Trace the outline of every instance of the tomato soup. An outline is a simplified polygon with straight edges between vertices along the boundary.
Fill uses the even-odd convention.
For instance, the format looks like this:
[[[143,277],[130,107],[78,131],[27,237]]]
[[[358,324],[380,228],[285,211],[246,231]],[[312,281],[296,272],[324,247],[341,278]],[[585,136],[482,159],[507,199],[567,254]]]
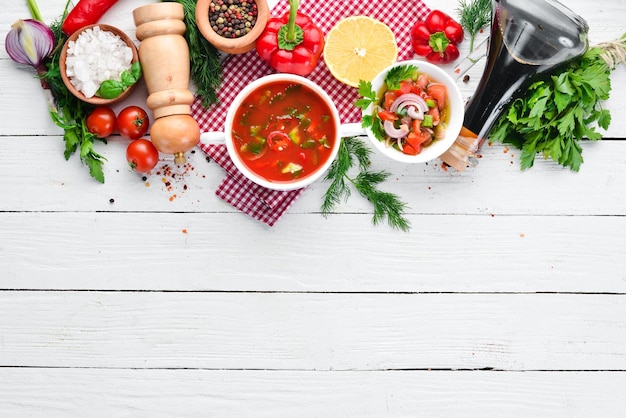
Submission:
[[[244,164],[253,172],[271,182],[286,182],[305,177],[313,173],[329,159],[337,135],[335,122],[330,107],[320,96],[307,86],[289,81],[275,81],[253,90],[244,100],[234,116],[232,127],[233,147]]]

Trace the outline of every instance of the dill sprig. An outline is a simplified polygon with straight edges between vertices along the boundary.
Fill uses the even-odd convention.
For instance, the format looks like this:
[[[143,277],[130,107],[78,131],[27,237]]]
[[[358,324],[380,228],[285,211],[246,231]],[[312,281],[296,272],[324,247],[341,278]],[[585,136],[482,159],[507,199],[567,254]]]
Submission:
[[[474,50],[474,42],[477,33],[491,22],[491,17],[492,9],[491,0],[460,0],[457,10],[460,17],[460,23],[468,32],[470,36],[470,45],[469,49],[470,53]]]
[[[374,210],[372,222],[375,226],[386,220],[390,227],[407,232],[410,228],[410,222],[404,218],[405,203],[401,202],[395,194],[379,190],[378,186],[388,178],[390,174],[384,171],[370,171],[371,162],[370,158],[371,150],[357,137],[342,139],[337,157],[329,169],[324,180],[330,182],[322,206],[322,214],[327,217],[335,206],[348,199],[351,194],[350,184],[364,197],[372,203]],[[359,171],[356,177],[350,177],[349,172],[357,163]]]
[[[203,37],[198,29],[195,14],[196,4],[196,0],[163,0],[166,1],[174,1],[180,3],[183,7],[187,29],[184,36],[188,44],[190,57],[190,72],[191,78],[196,88],[195,94],[201,98],[203,107],[207,108],[218,100],[216,92],[220,85],[221,81],[221,63],[219,54],[216,48]]]

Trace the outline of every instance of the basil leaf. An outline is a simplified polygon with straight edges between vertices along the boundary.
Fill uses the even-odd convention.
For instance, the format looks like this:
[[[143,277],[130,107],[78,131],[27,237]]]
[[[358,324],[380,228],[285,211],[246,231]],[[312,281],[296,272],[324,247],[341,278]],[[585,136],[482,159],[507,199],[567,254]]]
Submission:
[[[124,86],[121,81],[113,80],[106,80],[100,86],[96,93],[100,97],[106,99],[113,99],[119,96],[124,90]]]
[[[138,60],[137,62],[133,63],[131,67],[130,72],[133,77],[135,81],[135,82],[141,77],[142,73],[142,69],[140,64]]]

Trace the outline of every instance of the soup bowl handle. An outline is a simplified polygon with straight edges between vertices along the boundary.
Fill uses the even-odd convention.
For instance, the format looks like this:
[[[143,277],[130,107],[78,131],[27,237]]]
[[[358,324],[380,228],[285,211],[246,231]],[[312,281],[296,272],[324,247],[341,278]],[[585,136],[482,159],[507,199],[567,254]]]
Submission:
[[[342,138],[358,136],[363,136],[367,134],[366,130],[362,126],[360,122],[358,123],[349,123],[341,124],[339,128],[339,136]]]
[[[220,145],[226,143],[226,136],[224,132],[203,132],[200,136],[200,142],[206,145]]]

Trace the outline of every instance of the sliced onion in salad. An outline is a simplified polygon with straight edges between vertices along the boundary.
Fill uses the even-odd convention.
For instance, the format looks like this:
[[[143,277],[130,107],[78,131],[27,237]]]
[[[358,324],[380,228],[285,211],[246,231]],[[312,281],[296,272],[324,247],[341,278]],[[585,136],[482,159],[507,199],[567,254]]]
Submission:
[[[424,119],[424,112],[418,112],[416,108],[413,106],[407,106],[407,115],[413,119],[417,119],[422,120]]]
[[[401,124],[397,129],[394,125],[392,121],[384,121],[383,125],[385,132],[389,137],[394,138],[402,138],[406,136],[409,132],[409,127],[405,124]]]
[[[400,96],[394,100],[389,110],[396,112],[400,112],[406,108],[408,114],[414,119],[423,119],[423,114],[428,111],[428,106],[425,100],[420,96],[414,93],[405,93]],[[417,116],[414,116],[408,112],[411,112]]]

